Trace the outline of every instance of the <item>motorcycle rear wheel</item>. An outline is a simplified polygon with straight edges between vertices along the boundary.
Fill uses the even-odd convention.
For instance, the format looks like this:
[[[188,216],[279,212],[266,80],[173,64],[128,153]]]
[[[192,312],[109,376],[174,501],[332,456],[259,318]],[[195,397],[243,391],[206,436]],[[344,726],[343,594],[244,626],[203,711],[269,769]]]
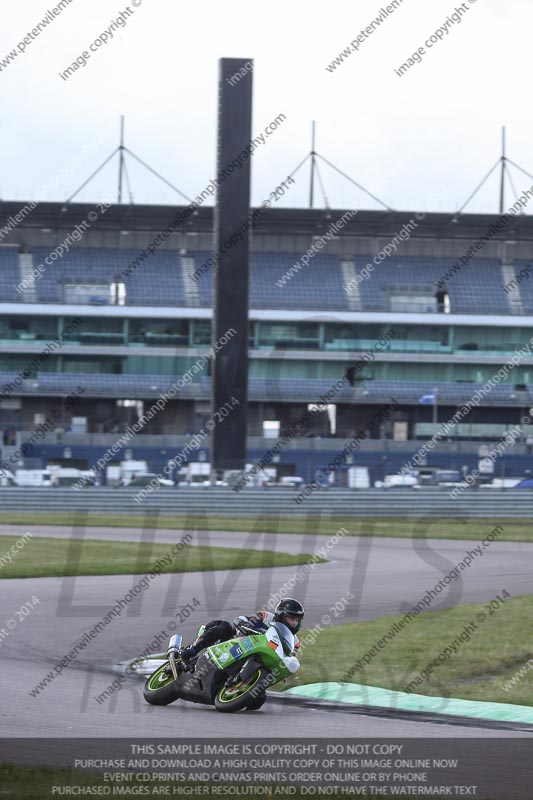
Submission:
[[[175,701],[179,697],[172,672],[169,675],[166,671],[169,667],[168,662],[160,667],[146,680],[143,692],[144,698],[150,705],[165,706]]]

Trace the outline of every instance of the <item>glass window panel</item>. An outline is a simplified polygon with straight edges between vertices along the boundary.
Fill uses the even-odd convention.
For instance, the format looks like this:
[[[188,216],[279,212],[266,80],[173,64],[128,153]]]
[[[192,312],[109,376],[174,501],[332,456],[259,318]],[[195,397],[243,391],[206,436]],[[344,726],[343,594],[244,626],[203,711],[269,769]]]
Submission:
[[[63,341],[74,343],[78,343],[83,345],[100,344],[115,344],[120,345],[124,343],[124,321],[120,318],[85,317],[81,318],[64,318],[62,328]]]
[[[193,320],[193,334],[192,341],[194,345],[204,345],[211,346],[211,320]]]
[[[289,348],[300,349],[316,349],[319,345],[319,325],[316,323],[299,323],[293,324],[261,322],[260,326],[259,341],[259,347],[270,347],[276,349],[285,349]]]
[[[58,331],[57,322],[57,317],[52,316],[40,317],[24,317],[16,315],[10,318],[6,316],[0,319],[0,340],[11,341],[17,341],[21,343],[37,341],[53,341],[57,340]]]
[[[136,319],[129,320],[129,332],[128,343],[149,346],[187,346],[189,341],[189,320],[155,319]]]

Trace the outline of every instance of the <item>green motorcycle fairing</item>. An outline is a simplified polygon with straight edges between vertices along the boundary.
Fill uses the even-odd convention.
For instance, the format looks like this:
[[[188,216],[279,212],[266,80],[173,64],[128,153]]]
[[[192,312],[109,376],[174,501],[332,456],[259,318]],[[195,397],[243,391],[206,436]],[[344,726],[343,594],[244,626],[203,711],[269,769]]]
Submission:
[[[269,628],[266,632],[235,638],[207,648],[210,657],[215,665],[220,669],[225,669],[235,663],[246,660],[251,656],[258,656],[261,663],[275,675],[276,682],[290,676],[292,671],[285,665],[283,647],[275,629]]]

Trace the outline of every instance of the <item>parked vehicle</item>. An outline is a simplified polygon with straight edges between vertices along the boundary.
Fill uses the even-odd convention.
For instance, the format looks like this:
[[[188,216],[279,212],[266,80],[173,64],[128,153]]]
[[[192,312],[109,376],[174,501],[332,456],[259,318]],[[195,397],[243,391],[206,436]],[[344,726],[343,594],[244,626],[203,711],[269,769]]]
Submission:
[[[185,481],[188,486],[208,486],[212,483],[210,479],[211,473],[211,464],[204,462],[190,462],[185,469]]]
[[[119,465],[111,465],[107,467],[107,483],[112,486],[117,485],[128,486],[134,477],[138,475],[144,475],[149,474],[148,464],[146,460],[136,460],[130,459],[122,461]]]
[[[17,484],[16,478],[10,470],[0,470],[0,486],[3,487],[16,486]]]
[[[49,466],[52,476],[52,480],[51,485],[55,487],[58,486],[70,486],[77,483],[81,480],[81,485],[86,486],[94,485],[95,481],[95,474],[94,470],[84,470],[73,468],[54,466]]]
[[[129,483],[120,485],[126,485],[130,487],[143,487],[151,483],[155,479],[158,483],[160,487],[174,487],[174,481],[162,477],[155,473],[142,473],[130,478]]]
[[[297,487],[301,486],[304,482],[303,478],[296,476],[286,476],[281,478],[279,482],[279,486],[286,487]]]
[[[533,489],[533,478],[529,477],[518,482],[514,488],[521,489]]]
[[[349,488],[363,489],[370,488],[371,485],[369,468],[365,466],[350,466],[348,469],[348,484]]]
[[[385,488],[410,488],[419,485],[417,476],[413,474],[407,474],[401,475],[395,474],[397,475],[386,475],[383,484]]]
[[[23,487],[48,487],[52,486],[52,471],[49,469],[32,469],[30,470],[18,469],[15,474],[16,485]]]

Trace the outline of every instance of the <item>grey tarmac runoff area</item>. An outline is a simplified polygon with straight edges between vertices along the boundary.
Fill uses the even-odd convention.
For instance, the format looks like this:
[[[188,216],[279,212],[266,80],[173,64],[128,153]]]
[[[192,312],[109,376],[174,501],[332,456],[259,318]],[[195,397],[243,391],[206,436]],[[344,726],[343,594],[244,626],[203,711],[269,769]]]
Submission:
[[[55,665],[143,576],[13,579],[0,581],[2,620],[9,618],[35,594],[41,603],[13,629],[0,645],[1,736],[16,737],[156,737],[175,736],[214,737],[279,736],[282,729],[291,737],[486,737],[531,736],[531,732],[493,729],[480,725],[447,724],[286,704],[271,699],[258,714],[221,715],[212,708],[178,701],[167,708],[150,707],[142,698],[142,681],[128,679],[112,697],[99,704],[96,699],[116,677],[113,666],[144,651],[159,633],[176,623],[176,613],[195,598],[200,602],[186,621],[175,626],[186,642],[194,638],[199,625],[211,618],[232,618],[241,613],[251,613],[295,575],[298,566],[159,576],[88,644],[77,659],[33,698],[29,693]],[[306,608],[306,628],[315,627],[329,612],[332,624],[403,614],[480,543],[471,541],[344,537],[328,551],[329,563],[317,565],[292,593],[301,598]],[[513,596],[530,593],[533,543],[494,542],[435,600],[431,610],[467,603],[487,601],[506,588]],[[326,546],[330,537],[292,534],[256,534],[192,531],[193,544],[269,549],[292,553],[314,553]],[[2,526],[0,535],[21,535],[28,530],[33,536],[80,537],[81,530],[46,526]],[[89,528],[87,538],[139,541],[143,531],[130,528]],[[185,535],[182,531],[160,529],[154,541],[173,545]],[[346,612],[336,617],[329,610],[348,591],[355,596]],[[354,660],[359,655],[354,641]],[[166,640],[157,648],[164,651]]]

